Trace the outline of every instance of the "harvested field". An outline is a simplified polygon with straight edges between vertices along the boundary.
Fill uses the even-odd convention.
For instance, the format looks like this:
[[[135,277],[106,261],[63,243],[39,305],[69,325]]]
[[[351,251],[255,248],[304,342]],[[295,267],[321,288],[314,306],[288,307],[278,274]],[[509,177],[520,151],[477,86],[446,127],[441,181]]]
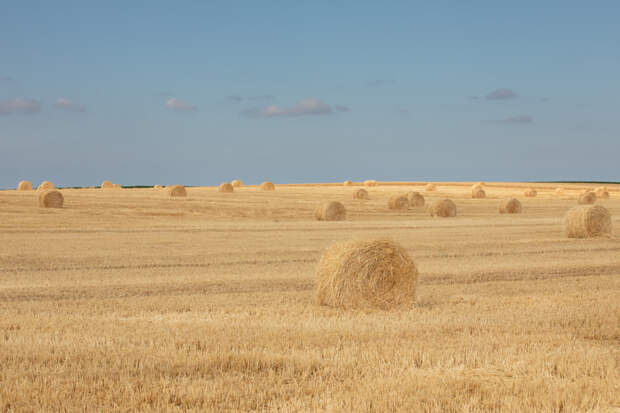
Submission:
[[[611,198],[596,201],[612,213],[613,237],[574,240],[565,236],[564,217],[584,190],[597,188],[594,184],[564,184],[561,199],[555,193],[556,184],[485,183],[486,199],[471,199],[471,183],[437,183],[437,190],[424,193],[427,205],[448,197],[456,203],[459,215],[450,219],[432,219],[424,208],[390,211],[386,205],[394,192],[424,191],[425,183],[379,183],[364,203],[351,197],[351,188],[339,182],[331,185],[281,185],[267,197],[260,187],[248,185],[235,189],[235,196],[219,195],[217,187],[192,187],[182,201],[150,188],[103,191],[96,189],[63,189],[63,209],[39,208],[37,191],[0,191],[0,412],[74,411],[96,412],[155,411],[352,411],[356,412],[417,411],[456,412],[609,411],[620,406],[620,185],[606,185]],[[317,266],[322,253],[337,240],[388,238],[403,246],[418,268],[415,306],[408,310],[344,310],[316,304]],[[348,211],[346,221],[318,222],[312,216],[318,201],[340,201]],[[520,214],[498,214],[498,203],[507,198],[517,198],[524,206]],[[528,186],[537,190],[537,197],[523,197]]]

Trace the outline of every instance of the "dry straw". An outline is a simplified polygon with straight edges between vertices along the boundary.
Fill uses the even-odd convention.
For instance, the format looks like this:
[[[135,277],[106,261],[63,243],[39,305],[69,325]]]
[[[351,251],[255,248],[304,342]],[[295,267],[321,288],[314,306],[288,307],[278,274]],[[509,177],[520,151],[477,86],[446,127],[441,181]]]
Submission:
[[[218,192],[228,193],[232,193],[234,190],[234,188],[232,184],[225,182],[223,183],[221,183],[218,188]]]
[[[157,189],[162,189],[163,187],[163,186],[159,184],[157,184],[152,188]]]
[[[610,236],[612,233],[612,222],[610,212],[602,206],[598,205],[584,205],[574,207],[568,211],[565,217],[565,223],[566,235],[570,238],[587,238],[605,236]]]
[[[345,180],[343,184],[345,186],[352,186],[354,185],[352,181],[348,180]]]
[[[455,204],[452,200],[448,199],[442,199],[444,200],[439,200],[433,203],[429,209],[431,217],[437,216],[440,217],[455,217],[457,214],[457,209]]]
[[[418,192],[409,192],[407,196],[408,198],[410,207],[421,207],[425,206],[425,200],[423,196]]]
[[[520,201],[514,198],[506,200],[505,200],[500,203],[499,208],[499,213],[502,214],[517,214],[522,212],[522,206]]]
[[[589,204],[593,204],[595,203],[597,199],[597,195],[595,192],[591,191],[586,191],[579,196],[577,201],[579,205],[580,204],[584,205]]]
[[[485,192],[482,188],[481,186],[476,186],[476,187],[472,189],[472,198],[477,199],[485,198],[486,197],[486,193]]]
[[[167,187],[168,191],[168,194],[172,197],[186,197],[187,193],[186,188],[182,185],[172,185],[171,187]]]
[[[536,197],[537,195],[537,191],[533,188],[529,187],[531,188],[527,188],[524,192],[524,196],[527,197]]]
[[[369,187],[373,186],[377,186],[377,181],[375,180],[366,180],[365,182],[364,180],[364,185]]]
[[[436,191],[437,187],[436,188],[436,184],[432,183],[428,183],[425,188],[426,191],[429,192]]]
[[[17,190],[20,191],[32,190],[33,188],[31,182],[25,180],[18,182]]]
[[[560,196],[564,195],[564,188],[560,187],[557,187],[555,190],[555,194],[558,196]]]
[[[415,264],[402,246],[390,240],[379,239],[367,241],[355,240],[333,244],[323,254],[317,268],[318,283],[317,294],[318,302],[323,305],[342,308],[371,308],[387,309],[410,308],[415,302],[415,295],[417,276],[418,272]]]
[[[37,188],[37,190],[49,190],[54,189],[54,185],[49,181],[43,181]]]
[[[273,182],[267,181],[262,183],[261,182],[260,188],[265,191],[274,191],[275,189],[275,184],[274,186]]]
[[[316,219],[320,221],[338,221],[346,219],[346,209],[342,203],[336,201],[332,201],[323,204],[315,209],[314,214]]]
[[[62,193],[56,190],[52,189],[53,190],[47,190],[40,193],[39,198],[39,203],[40,207],[47,208],[63,208],[64,198]]]
[[[113,184],[112,187],[114,189],[122,189],[122,186],[120,184],[116,183],[117,184]]]
[[[240,180],[236,180],[238,179],[234,180],[231,183],[234,188],[239,188],[243,186],[243,182]]]
[[[100,186],[101,188],[102,189],[112,189],[114,186],[111,181],[106,180],[102,182]]]
[[[365,189],[361,188],[357,189],[353,192],[353,198],[356,199],[361,199],[365,200],[369,199],[369,195],[367,191]]]
[[[596,196],[601,199],[609,199],[610,197],[610,195],[606,187],[604,187],[606,186],[596,187],[595,192]]]
[[[406,194],[399,194],[397,195],[393,195],[388,201],[388,208],[392,210],[405,210],[409,208],[409,200]]]

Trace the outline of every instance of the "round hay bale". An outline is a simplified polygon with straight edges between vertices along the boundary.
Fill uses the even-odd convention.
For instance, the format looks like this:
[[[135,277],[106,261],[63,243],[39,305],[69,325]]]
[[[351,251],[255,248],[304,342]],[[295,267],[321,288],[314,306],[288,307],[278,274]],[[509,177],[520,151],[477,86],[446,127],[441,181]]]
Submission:
[[[596,190],[594,191],[597,197],[597,198],[604,199],[609,199],[610,197],[610,195],[606,187],[604,186],[594,189]]]
[[[514,198],[502,201],[499,206],[499,214],[517,214],[522,212],[522,207],[521,202],[517,199]]]
[[[317,268],[318,285],[317,290],[317,300],[322,305],[343,308],[377,308],[381,309],[410,308],[415,302],[415,295],[418,271],[414,262],[403,247],[390,240],[379,239],[367,241],[361,240],[355,240],[333,244],[323,254]]]
[[[320,221],[338,221],[346,219],[346,209],[342,203],[336,201],[332,201],[323,204],[315,209],[314,214],[316,219]]]
[[[274,191],[275,189],[275,185],[272,183],[274,182],[266,181],[262,183],[261,182],[260,188],[265,191]]]
[[[49,190],[54,189],[54,185],[49,181],[43,181],[37,188],[37,190]]]
[[[605,236],[610,236],[612,232],[612,224],[611,215],[607,209],[599,205],[583,205],[574,207],[568,211],[565,217],[565,223],[566,235],[570,238],[587,238]]]
[[[409,208],[409,201],[407,195],[403,194],[396,194],[398,195],[393,195],[388,201],[388,208],[392,210],[405,210]]]
[[[155,189],[162,189],[163,187],[162,185],[158,184],[157,184],[152,187]]]
[[[376,180],[366,180],[365,182],[364,180],[364,185],[369,187],[373,186],[377,186],[377,184]]]
[[[32,190],[33,188],[31,182],[25,180],[18,182],[17,190],[20,191]]]
[[[486,193],[485,192],[482,188],[481,186],[477,186],[473,189],[472,190],[472,198],[477,199],[485,198],[486,197]]]
[[[53,190],[47,190],[40,193],[39,198],[39,203],[40,207],[47,208],[62,208],[64,203],[64,198],[61,192],[57,190],[51,189]]]
[[[122,189],[122,186],[120,184],[116,183],[117,184],[113,184],[112,187],[114,189]]]
[[[530,187],[524,191],[524,196],[527,197],[536,197],[537,195],[537,191],[533,188]]]
[[[582,205],[590,204],[594,204],[597,200],[597,196],[595,192],[591,191],[586,191],[579,196],[577,202]]]
[[[230,193],[234,192],[234,188],[232,184],[225,182],[223,183],[221,183],[218,188],[218,192],[226,193]]]
[[[439,200],[433,203],[429,209],[431,217],[437,216],[440,217],[455,217],[457,213],[457,209],[455,204],[452,200],[448,199],[442,199],[444,200]]]
[[[357,189],[353,192],[353,198],[356,199],[361,199],[365,200],[369,199],[369,195],[367,191],[365,189],[361,188]]]
[[[436,188],[436,184],[432,183],[428,183],[425,188],[425,189],[427,192],[431,192],[436,191],[437,187]]]
[[[425,200],[423,196],[418,192],[409,192],[407,196],[408,198],[410,207],[421,207],[425,206]]]
[[[354,185],[352,181],[348,180],[345,180],[343,184],[345,186],[352,186]]]
[[[169,196],[174,197],[185,197],[187,196],[187,192],[184,186],[182,185],[174,185],[167,187],[167,188]]]
[[[100,186],[101,188],[102,189],[112,189],[114,186],[111,181],[106,180],[102,182]]]
[[[236,180],[238,179],[234,180],[231,183],[234,188],[238,188],[243,186],[243,182],[240,180]]]
[[[555,194],[558,196],[560,196],[564,195],[564,188],[560,187],[557,187],[555,190]]]

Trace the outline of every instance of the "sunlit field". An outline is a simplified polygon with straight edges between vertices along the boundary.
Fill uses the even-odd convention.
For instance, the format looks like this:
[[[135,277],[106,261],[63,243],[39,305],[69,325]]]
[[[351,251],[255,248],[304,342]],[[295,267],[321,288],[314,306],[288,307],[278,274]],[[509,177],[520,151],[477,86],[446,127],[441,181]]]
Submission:
[[[436,192],[424,192],[424,183],[384,183],[368,188],[370,200],[353,199],[352,192],[361,185],[279,185],[273,193],[254,186],[237,187],[233,193],[219,193],[215,187],[188,187],[186,198],[171,198],[165,189],[63,189],[64,209],[39,208],[37,191],[0,191],[0,412],[266,411],[271,412],[345,411],[350,412],[579,412],[620,411],[620,185],[607,185],[611,198],[596,201],[612,212],[613,236],[593,239],[568,239],[564,233],[563,218],[589,184],[486,183],[484,199],[471,199],[471,183],[438,183]],[[316,267],[323,251],[337,240],[389,238],[403,245],[419,269],[416,305],[407,310],[339,309],[319,305],[316,300]],[[386,203],[393,194],[420,190],[428,203],[441,198],[452,198],[459,211],[455,218],[431,218],[425,207],[389,211]],[[334,222],[316,221],[312,211],[324,201],[341,201],[347,209],[347,220]],[[499,201],[513,196],[522,202],[522,214],[498,214]],[[534,198],[523,197],[523,191],[532,185],[539,193]],[[553,192],[558,185],[566,189],[560,197]]]

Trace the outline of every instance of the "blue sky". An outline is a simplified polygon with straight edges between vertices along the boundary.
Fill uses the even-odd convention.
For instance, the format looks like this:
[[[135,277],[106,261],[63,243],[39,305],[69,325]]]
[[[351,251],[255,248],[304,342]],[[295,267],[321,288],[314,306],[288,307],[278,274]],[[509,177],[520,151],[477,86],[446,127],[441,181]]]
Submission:
[[[124,184],[158,184],[212,185],[238,178],[249,184],[267,179],[282,183],[354,180],[620,180],[620,79],[620,3],[616,1],[524,1],[507,3],[494,1],[380,2],[369,1],[261,2],[225,1],[220,2],[110,1],[93,6],[81,1],[18,1],[0,5],[0,187],[14,187],[19,180],[51,180],[58,185],[94,185],[105,179]]]

